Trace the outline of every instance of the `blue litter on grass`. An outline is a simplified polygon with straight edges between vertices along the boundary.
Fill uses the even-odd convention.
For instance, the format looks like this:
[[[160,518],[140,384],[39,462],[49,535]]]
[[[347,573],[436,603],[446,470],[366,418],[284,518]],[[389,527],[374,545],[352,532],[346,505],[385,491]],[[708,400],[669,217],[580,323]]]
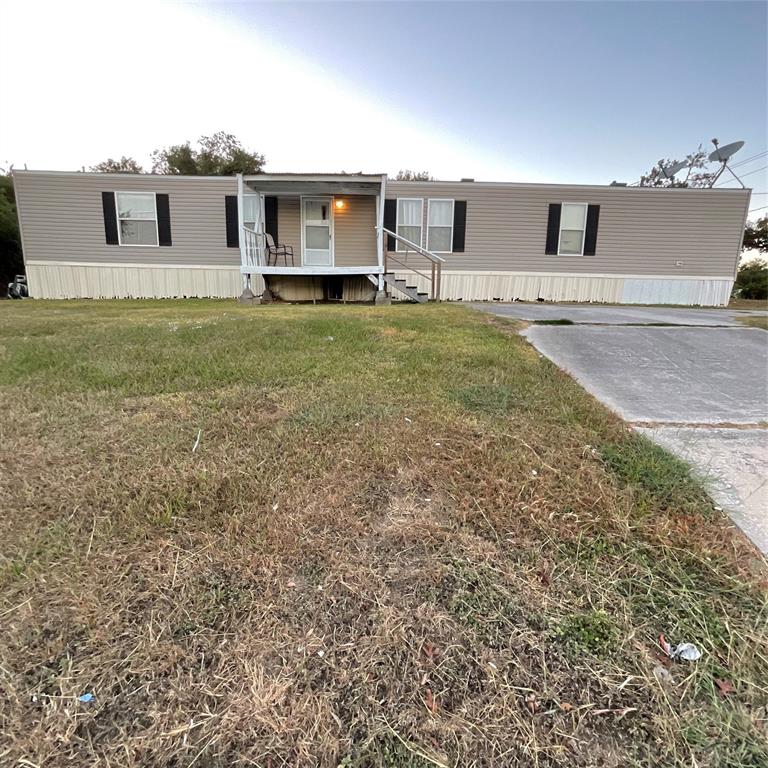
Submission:
[[[87,703],[91,702],[94,698],[94,695],[91,693],[86,693],[78,697],[79,702]]]

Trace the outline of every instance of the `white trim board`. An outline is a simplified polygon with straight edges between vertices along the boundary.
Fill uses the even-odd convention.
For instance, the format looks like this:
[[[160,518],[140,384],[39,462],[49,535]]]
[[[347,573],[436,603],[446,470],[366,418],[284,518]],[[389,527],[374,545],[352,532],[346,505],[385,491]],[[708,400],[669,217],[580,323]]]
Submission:
[[[240,264],[189,264],[167,263],[140,263],[112,261],[108,262],[74,261],[49,260],[41,259],[31,259],[25,263],[34,266],[88,267],[125,268],[176,269],[188,270],[192,269],[211,270],[227,270],[240,271]]]
[[[370,266],[335,267],[323,266],[293,267],[267,266],[240,268],[243,273],[258,274],[269,274],[291,276],[311,276],[334,275],[355,275],[382,274],[385,270],[377,265]]]
[[[733,280],[733,275],[721,275],[717,276],[705,275],[669,274],[665,275],[643,274],[609,273],[588,273],[541,271],[516,271],[494,270],[453,270],[444,268],[441,274],[446,275],[485,277],[501,276],[543,277],[592,278],[620,279],[667,280]],[[408,273],[413,271],[405,268],[398,268],[390,271]]]

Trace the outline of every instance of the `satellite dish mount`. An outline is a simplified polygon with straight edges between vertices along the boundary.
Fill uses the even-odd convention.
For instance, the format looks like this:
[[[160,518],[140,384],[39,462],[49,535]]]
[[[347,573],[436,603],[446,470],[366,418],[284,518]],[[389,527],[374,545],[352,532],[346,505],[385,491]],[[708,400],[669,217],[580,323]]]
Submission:
[[[708,158],[710,162],[720,162],[721,166],[710,182],[709,187],[713,187],[715,183],[720,177],[726,169],[743,188],[746,188],[741,180],[728,165],[729,159],[744,146],[745,141],[739,141],[731,143],[721,147],[716,137],[712,141],[715,147],[715,151],[711,152]]]

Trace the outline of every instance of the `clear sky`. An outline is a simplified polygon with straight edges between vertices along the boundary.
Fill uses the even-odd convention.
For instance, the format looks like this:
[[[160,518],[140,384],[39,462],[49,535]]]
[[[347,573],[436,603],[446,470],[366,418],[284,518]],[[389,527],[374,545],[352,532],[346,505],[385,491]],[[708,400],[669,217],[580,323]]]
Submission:
[[[92,5],[11,0],[0,11],[5,63],[0,124],[0,165],[77,170],[111,156],[132,155],[148,166],[151,149],[224,129],[267,156],[267,171],[396,171],[400,168],[424,169],[441,178],[598,183],[635,180],[660,157],[680,157],[712,139],[746,141],[741,160],[768,151],[768,23],[766,2],[446,2],[240,3],[102,2]],[[752,206],[768,204],[765,154],[741,168],[757,193]]]

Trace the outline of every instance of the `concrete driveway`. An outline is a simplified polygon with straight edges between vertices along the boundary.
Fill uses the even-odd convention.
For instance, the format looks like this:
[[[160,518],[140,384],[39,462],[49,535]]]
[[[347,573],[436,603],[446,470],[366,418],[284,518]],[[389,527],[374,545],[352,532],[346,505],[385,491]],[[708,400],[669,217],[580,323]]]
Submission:
[[[579,325],[532,325],[523,333],[541,353],[574,376],[583,386],[642,433],[691,464],[708,487],[715,502],[724,509],[764,553],[768,553],[768,357],[768,332],[744,326],[735,321],[741,311],[630,307],[576,307],[568,305],[508,305],[478,304],[474,307],[502,316],[524,319],[571,319]],[[648,323],[678,323],[671,327],[649,327]]]
[[[742,327],[737,318],[745,316],[766,315],[765,311],[751,310],[707,309],[668,307],[599,306],[556,304],[519,304],[471,303],[472,307],[501,316],[530,321],[550,321],[564,319],[579,324],[629,325],[646,324],[662,324],[704,326],[733,326]]]

